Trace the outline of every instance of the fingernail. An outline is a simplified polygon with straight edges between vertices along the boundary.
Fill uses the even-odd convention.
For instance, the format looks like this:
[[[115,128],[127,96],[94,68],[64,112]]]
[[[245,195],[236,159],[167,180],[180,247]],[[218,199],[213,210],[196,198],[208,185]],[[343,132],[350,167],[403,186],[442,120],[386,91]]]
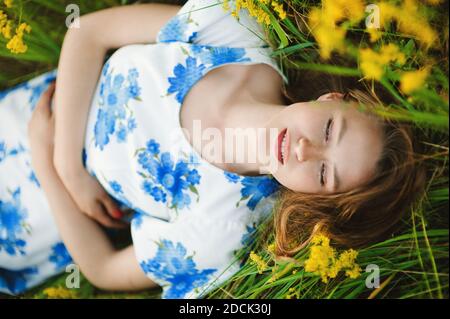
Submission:
[[[119,210],[115,210],[113,213],[114,217],[118,219],[121,219],[124,215],[124,213],[123,212]]]

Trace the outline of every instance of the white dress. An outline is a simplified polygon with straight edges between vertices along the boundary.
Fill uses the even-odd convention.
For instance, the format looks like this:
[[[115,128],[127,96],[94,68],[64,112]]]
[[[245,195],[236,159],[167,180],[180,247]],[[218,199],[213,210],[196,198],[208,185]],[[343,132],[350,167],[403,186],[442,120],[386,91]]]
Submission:
[[[156,43],[122,47],[113,54],[105,64],[92,101],[86,132],[85,147],[83,154],[86,168],[121,205],[131,208],[135,213],[131,221],[131,231],[136,257],[144,273],[151,279],[163,287],[163,298],[199,298],[228,279],[239,270],[241,262],[234,254],[248,243],[252,233],[263,218],[270,214],[279,185],[271,176],[245,177],[224,171],[202,159],[183,134],[179,120],[181,105],[189,90],[209,71],[226,64],[250,64],[265,63],[275,68],[283,79],[288,81],[270,56],[271,50],[263,40],[262,28],[242,9],[239,22],[222,8],[221,0],[189,0],[173,18],[159,31]],[[0,95],[0,292],[19,293],[42,282],[50,276],[62,271],[72,261],[60,239],[48,205],[30,166],[26,129],[35,101],[56,75],[52,71]]]

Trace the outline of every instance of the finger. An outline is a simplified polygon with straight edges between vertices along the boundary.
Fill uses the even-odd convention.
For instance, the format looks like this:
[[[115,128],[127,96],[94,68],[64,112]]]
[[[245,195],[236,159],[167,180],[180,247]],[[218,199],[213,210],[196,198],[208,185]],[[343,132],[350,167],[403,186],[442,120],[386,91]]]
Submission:
[[[115,219],[120,219],[124,217],[124,214],[120,209],[116,203],[109,195],[105,194],[105,196],[102,202],[108,214]]]
[[[38,109],[49,116],[51,115],[50,104],[51,106],[51,99],[53,95],[55,88],[55,83],[51,83],[48,88],[41,96],[36,105],[37,110]]]
[[[127,226],[125,222],[115,220],[108,215],[105,208],[104,207],[101,203],[98,203],[92,217],[94,219],[101,224],[106,227],[113,228],[123,228]]]

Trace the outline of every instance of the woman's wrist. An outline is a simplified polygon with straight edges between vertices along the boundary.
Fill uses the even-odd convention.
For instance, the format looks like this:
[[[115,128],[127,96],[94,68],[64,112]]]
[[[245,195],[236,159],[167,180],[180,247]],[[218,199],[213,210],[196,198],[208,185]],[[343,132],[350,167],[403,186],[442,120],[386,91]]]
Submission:
[[[73,149],[69,150],[63,147],[58,147],[58,140],[59,139],[55,138],[55,149],[53,157],[53,162],[56,169],[58,173],[62,177],[67,176],[69,177],[77,174],[84,169],[82,161],[82,150],[73,152]],[[73,143],[67,142],[62,142],[65,144],[71,144]],[[78,153],[78,156],[74,155]]]

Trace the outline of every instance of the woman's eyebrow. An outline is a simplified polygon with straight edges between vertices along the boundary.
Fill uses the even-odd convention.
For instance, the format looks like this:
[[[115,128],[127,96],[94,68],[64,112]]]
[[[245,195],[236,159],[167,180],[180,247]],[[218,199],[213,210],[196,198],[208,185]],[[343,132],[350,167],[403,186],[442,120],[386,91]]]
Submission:
[[[347,129],[346,120],[344,116],[341,116],[341,123],[339,131],[337,140],[336,141],[336,145],[338,145],[339,144],[346,129]],[[340,179],[338,175],[337,174],[336,165],[333,165],[333,191],[336,191],[339,187],[340,183]]]

